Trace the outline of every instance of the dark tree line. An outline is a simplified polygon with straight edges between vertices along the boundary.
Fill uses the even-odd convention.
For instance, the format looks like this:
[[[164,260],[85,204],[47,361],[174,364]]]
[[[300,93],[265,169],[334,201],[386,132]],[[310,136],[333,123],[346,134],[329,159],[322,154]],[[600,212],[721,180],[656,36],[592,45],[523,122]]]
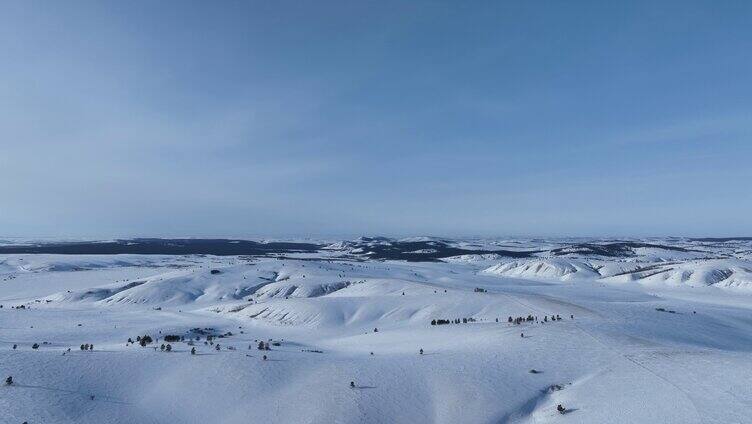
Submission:
[[[541,321],[537,316],[532,315],[513,317],[509,315],[507,322],[511,324],[519,325],[526,322],[538,322],[559,321],[562,320],[561,316],[557,314],[553,315],[545,315]],[[470,318],[440,319],[432,319],[430,323],[431,325],[464,324],[476,322],[475,318],[470,317]],[[499,323],[499,318],[495,318],[495,322]],[[574,319],[574,315],[570,315],[570,319]]]
[[[471,317],[469,318],[456,318],[451,320],[447,319],[435,319],[431,321],[431,325],[439,325],[454,324],[458,324],[462,323],[464,324],[476,322],[476,319],[475,319]]]

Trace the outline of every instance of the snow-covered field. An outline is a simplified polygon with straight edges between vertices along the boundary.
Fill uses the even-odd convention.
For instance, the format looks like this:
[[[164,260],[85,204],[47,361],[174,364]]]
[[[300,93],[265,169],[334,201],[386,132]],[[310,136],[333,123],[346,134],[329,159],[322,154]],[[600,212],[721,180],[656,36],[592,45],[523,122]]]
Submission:
[[[398,241],[377,238],[321,243],[321,249],[257,255],[193,255],[5,253],[0,258],[0,378],[13,377],[13,384],[0,387],[0,422],[17,423],[699,423],[752,423],[752,243],[748,240],[645,240],[622,242],[595,240],[445,240],[417,238]],[[169,352],[160,350],[166,335],[180,336]],[[146,334],[155,341],[142,347],[136,340]],[[510,324],[509,318],[531,316],[533,320]],[[461,323],[431,325],[440,318]],[[260,340],[269,343],[270,350],[258,350]],[[92,350],[81,350],[81,344],[93,344]]]

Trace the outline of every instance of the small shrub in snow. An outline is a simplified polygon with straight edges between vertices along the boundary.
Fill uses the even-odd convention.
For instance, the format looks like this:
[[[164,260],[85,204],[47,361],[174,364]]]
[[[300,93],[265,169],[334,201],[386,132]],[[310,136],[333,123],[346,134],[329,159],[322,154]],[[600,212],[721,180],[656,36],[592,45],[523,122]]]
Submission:
[[[557,384],[552,384],[554,385],[549,386],[546,390],[547,393],[551,393],[562,390],[563,388],[562,386]]]

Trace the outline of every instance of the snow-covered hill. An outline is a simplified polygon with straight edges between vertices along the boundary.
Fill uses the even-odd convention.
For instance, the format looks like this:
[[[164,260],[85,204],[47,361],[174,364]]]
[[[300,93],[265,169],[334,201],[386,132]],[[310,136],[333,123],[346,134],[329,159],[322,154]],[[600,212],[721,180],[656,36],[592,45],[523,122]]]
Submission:
[[[752,290],[752,262],[737,260],[708,260],[706,261],[691,261],[652,265],[638,268],[632,271],[613,276],[608,280],[625,282],[630,281],[637,281],[647,284],[662,283],[672,285],[705,286],[712,286],[724,288],[733,288],[747,290]]]
[[[594,267],[588,263],[582,261],[554,258],[552,259],[537,259],[507,262],[496,265],[484,270],[485,273],[489,274],[519,278],[534,279],[568,280],[575,279],[593,279],[601,277]]]
[[[752,291],[752,262],[738,259],[714,259],[665,262],[666,261],[648,262],[624,261],[606,262],[599,260],[589,260],[558,258],[520,260],[499,263],[482,270],[483,274],[532,280],[558,281],[587,280],[615,283],[623,283],[634,282],[647,285],[680,286],[692,287],[709,286]]]

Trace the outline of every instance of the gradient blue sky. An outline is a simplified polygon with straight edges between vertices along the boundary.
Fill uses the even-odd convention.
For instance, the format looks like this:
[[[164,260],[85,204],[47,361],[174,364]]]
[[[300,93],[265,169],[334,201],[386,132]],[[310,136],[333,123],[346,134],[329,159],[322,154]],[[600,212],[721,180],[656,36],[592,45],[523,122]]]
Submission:
[[[0,1],[0,236],[108,237],[113,236],[329,236],[371,234],[398,235],[534,235],[539,236],[752,235],[752,2],[746,1],[456,1],[290,1],[191,2],[187,1],[22,1]]]

